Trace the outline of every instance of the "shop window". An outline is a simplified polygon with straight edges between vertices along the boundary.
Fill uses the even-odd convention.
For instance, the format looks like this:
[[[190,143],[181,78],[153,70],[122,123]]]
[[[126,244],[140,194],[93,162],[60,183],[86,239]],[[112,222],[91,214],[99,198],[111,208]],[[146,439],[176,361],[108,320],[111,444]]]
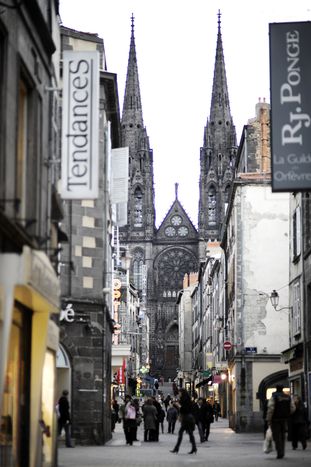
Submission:
[[[27,328],[23,322],[23,314],[19,309],[14,309],[13,318],[10,336],[6,372],[1,412],[0,435],[0,465],[19,467],[21,466],[22,459],[28,458],[29,430],[29,415],[27,411],[29,408],[29,399],[28,395],[29,381],[27,378],[29,375],[29,363],[26,356],[30,354],[29,349],[29,336]]]
[[[51,467],[53,465],[53,438],[51,434],[54,430],[52,429],[54,420],[55,406],[55,396],[54,392],[55,384],[55,353],[51,351],[46,352],[43,370],[42,389],[42,411],[41,415],[42,443],[42,447],[43,467]]]

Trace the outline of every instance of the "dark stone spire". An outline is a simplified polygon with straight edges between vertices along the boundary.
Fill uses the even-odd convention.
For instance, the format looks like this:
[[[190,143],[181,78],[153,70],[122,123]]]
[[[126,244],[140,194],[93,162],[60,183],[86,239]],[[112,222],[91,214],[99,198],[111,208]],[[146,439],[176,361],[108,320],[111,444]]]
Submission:
[[[211,139],[210,144],[214,144],[216,140],[223,139],[225,144],[228,138],[223,136],[231,134],[233,123],[230,108],[228,89],[226,74],[223,48],[221,30],[221,15],[219,10],[218,15],[218,28],[216,52],[215,62],[213,83],[211,103],[210,114],[210,137]]]
[[[134,17],[132,14],[131,21],[131,32],[130,47],[124,98],[123,109],[121,123],[121,145],[124,147],[129,147],[129,185],[128,208],[128,226],[120,230],[121,240],[129,242],[137,237],[134,231],[138,229],[145,239],[149,240],[154,236],[155,224],[154,189],[153,174],[153,153],[151,148],[147,131],[143,123],[143,119],[136,52],[134,30]]]
[[[132,125],[139,128],[143,127],[143,120],[141,99],[139,81],[137,61],[136,52],[134,30],[134,17],[132,13],[131,22],[131,35],[129,56],[125,92],[123,105],[122,120],[122,125]]]
[[[219,10],[218,15],[218,27],[216,53],[210,112],[210,119],[208,120],[204,129],[203,146],[200,152],[200,182],[199,217],[198,222],[199,236],[202,240],[200,247],[200,256],[203,260],[205,256],[205,242],[209,240],[220,240],[221,228],[224,218],[232,181],[233,179],[234,163],[236,151],[236,133],[231,114],[230,108],[221,31],[221,15]]]

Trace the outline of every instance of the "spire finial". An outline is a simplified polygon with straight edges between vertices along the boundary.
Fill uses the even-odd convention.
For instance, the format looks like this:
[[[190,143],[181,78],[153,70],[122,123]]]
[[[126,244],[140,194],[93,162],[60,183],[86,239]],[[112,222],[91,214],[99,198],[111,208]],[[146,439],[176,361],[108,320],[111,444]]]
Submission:
[[[218,31],[220,31],[221,27],[220,28],[221,22],[221,13],[219,8],[218,12],[218,16],[217,14],[218,18]]]
[[[177,201],[178,197],[178,188],[179,184],[177,183],[175,183],[175,198]]]
[[[131,21],[131,30],[133,36],[134,34],[134,19],[135,19],[133,14],[132,12]]]

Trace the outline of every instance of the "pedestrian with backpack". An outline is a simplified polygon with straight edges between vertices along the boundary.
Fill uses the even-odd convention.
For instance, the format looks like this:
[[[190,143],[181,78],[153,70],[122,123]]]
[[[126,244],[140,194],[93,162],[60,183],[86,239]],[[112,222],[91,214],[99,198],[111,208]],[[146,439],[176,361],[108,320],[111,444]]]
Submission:
[[[287,425],[290,416],[295,410],[295,405],[290,396],[286,394],[283,390],[283,385],[277,383],[276,388],[276,392],[274,392],[268,402],[267,415],[267,423],[271,428],[276,449],[277,453],[277,458],[283,458],[285,454],[285,441],[286,437]]]

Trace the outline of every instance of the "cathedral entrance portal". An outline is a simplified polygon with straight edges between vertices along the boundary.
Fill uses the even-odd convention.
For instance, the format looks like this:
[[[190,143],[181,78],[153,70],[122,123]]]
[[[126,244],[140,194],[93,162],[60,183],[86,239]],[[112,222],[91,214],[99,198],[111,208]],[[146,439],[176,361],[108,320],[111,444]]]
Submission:
[[[165,346],[165,352],[163,374],[165,380],[171,379],[173,381],[177,375],[176,370],[179,365],[179,351],[178,332],[178,328],[177,323],[175,323],[170,327],[166,333]]]

